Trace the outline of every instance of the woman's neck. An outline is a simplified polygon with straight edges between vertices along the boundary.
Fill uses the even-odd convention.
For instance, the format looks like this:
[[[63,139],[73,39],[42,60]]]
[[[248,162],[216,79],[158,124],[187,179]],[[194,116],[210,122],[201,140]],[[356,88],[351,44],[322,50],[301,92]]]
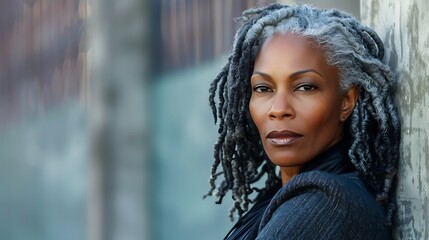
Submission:
[[[300,172],[300,167],[296,166],[298,167],[280,167],[280,174],[283,186],[290,180]]]
[[[280,174],[282,182],[282,185],[284,185],[299,173],[304,172],[315,170],[323,171],[338,174],[354,171],[355,169],[354,167],[348,159],[346,150],[347,148],[346,144],[344,140],[338,142],[326,150],[315,157],[308,163],[302,166],[284,167],[280,167]]]

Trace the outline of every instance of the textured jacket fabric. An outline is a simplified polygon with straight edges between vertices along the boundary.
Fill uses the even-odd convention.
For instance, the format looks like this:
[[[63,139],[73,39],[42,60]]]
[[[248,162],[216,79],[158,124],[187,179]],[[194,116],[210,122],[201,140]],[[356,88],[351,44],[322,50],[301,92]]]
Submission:
[[[390,229],[384,225],[384,209],[375,199],[358,176],[354,172],[347,158],[342,145],[338,144],[316,158],[306,167],[304,171],[293,178],[283,186],[273,190],[256,203],[248,213],[239,220],[225,239],[244,239],[248,240],[261,239],[379,239],[389,239]]]
[[[384,224],[384,210],[374,199],[357,176],[353,173],[339,175],[318,171],[310,171],[296,176],[275,195],[266,209],[259,226],[259,232],[256,239],[389,239],[389,230]]]

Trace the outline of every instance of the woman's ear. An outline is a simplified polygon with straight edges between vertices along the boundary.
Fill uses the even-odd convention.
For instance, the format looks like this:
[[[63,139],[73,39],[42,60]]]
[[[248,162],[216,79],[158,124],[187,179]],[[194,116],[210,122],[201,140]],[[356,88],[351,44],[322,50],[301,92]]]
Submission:
[[[359,88],[357,85],[353,85],[343,96],[342,109],[341,108],[340,120],[341,122],[345,122],[352,112],[356,104],[359,94]]]

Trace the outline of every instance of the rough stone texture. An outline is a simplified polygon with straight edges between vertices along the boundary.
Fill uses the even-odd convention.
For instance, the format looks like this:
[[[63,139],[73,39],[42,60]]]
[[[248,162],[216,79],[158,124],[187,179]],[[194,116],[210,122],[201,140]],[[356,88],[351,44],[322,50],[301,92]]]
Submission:
[[[386,47],[385,62],[391,66],[399,83],[397,98],[403,127],[402,128],[401,157],[398,175],[398,190],[397,194],[398,208],[396,215],[396,224],[394,230],[394,236],[398,239],[429,239],[429,184],[428,169],[429,146],[428,142],[429,132],[428,124],[429,120],[429,113],[427,109],[429,105],[429,68],[429,30],[428,26],[429,18],[429,2],[425,0],[361,0],[361,17],[362,21],[375,29],[384,42]]]

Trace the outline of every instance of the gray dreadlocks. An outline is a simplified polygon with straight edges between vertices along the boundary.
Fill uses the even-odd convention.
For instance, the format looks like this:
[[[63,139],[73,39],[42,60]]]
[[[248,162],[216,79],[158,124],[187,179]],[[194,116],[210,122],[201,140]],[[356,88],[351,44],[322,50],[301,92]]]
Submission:
[[[251,93],[249,80],[253,71],[256,54],[265,40],[274,34],[296,33],[311,40],[326,52],[328,63],[337,67],[340,73],[341,85],[342,90],[346,90],[353,85],[359,86],[360,90],[358,101],[346,126],[349,145],[348,156],[355,167],[357,172],[371,191],[375,194],[377,200],[386,210],[386,224],[390,225],[395,208],[394,193],[395,178],[399,156],[400,132],[400,122],[394,101],[395,82],[389,67],[382,63],[384,52],[383,43],[373,30],[359,23],[354,17],[334,9],[324,10],[305,5],[288,6],[277,3],[261,8],[244,11],[241,19],[243,24],[236,33],[232,51],[227,62],[210,86],[209,99],[215,121],[219,120],[218,140],[214,147],[214,162],[211,169],[210,189],[207,195],[215,195],[218,204],[230,189],[235,204],[230,211],[230,218],[237,210],[239,217],[248,210],[249,205],[268,189],[279,183],[279,175],[275,173],[276,166],[270,161],[264,152],[260,137],[250,115],[248,107]],[[266,175],[265,187],[258,189],[252,185]],[[221,174],[223,178],[219,185],[215,183]],[[254,197],[249,196],[255,191],[260,194]],[[217,171],[221,165],[222,171]]]

